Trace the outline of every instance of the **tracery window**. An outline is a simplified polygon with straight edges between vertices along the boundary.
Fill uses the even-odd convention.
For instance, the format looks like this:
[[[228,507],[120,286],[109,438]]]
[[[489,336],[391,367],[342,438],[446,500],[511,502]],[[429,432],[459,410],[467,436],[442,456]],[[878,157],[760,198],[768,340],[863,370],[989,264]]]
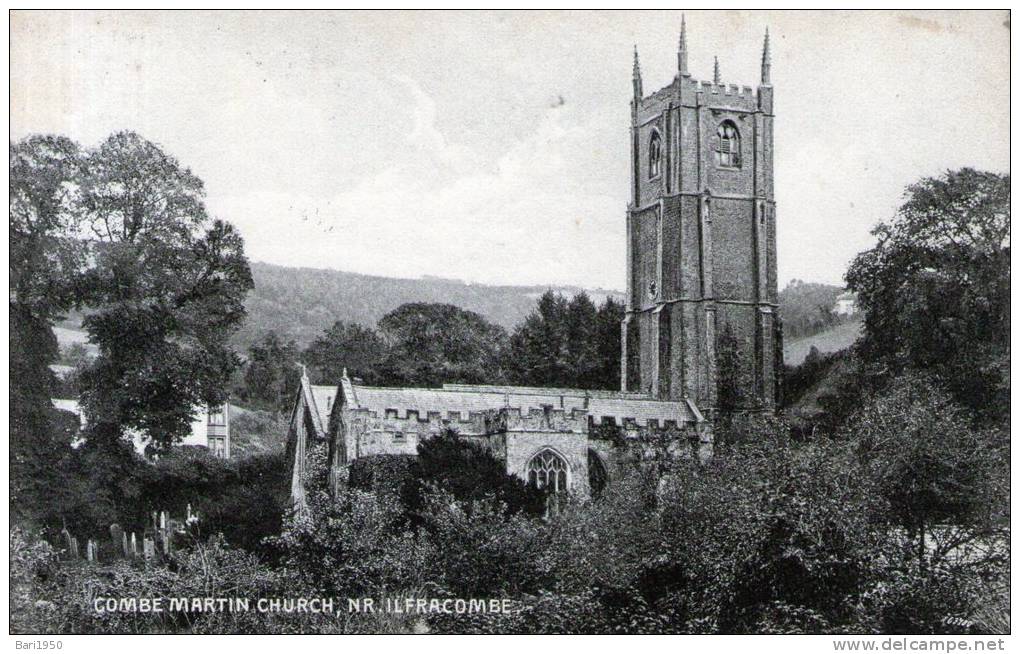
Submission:
[[[548,488],[554,493],[565,493],[568,489],[568,466],[565,460],[553,451],[547,449],[535,455],[527,465],[528,482],[539,489]]]
[[[649,178],[654,178],[660,175],[661,169],[661,138],[658,131],[653,130],[649,141],[648,160],[648,174]]]
[[[739,131],[733,122],[728,120],[721,123],[717,131],[717,140],[716,155],[717,163],[720,167],[739,168],[741,165],[740,152],[741,152]]]

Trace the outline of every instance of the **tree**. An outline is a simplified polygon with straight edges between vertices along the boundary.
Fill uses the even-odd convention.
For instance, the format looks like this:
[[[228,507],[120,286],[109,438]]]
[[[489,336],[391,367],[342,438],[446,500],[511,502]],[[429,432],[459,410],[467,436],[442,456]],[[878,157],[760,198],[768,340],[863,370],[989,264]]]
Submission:
[[[376,377],[375,368],[385,357],[385,344],[374,330],[357,324],[337,321],[314,340],[304,352],[304,359],[313,369],[316,382],[336,384],[346,369],[351,376],[356,376],[372,381]]]
[[[500,366],[502,346],[507,336],[502,327],[489,323],[480,315],[449,304],[409,303],[401,306],[380,319],[377,328],[387,348],[386,358],[379,367],[380,382],[396,385],[437,385],[444,382],[479,383],[497,383],[503,378]]]
[[[421,441],[418,446],[418,455],[411,466],[411,478],[403,486],[402,492],[404,504],[409,514],[420,521],[422,512],[427,504],[426,495],[437,489],[448,493],[457,500],[468,503],[488,498],[504,505],[507,514],[522,512],[533,516],[542,515],[546,509],[545,493],[506,471],[506,465],[494,456],[488,448],[460,437],[455,432],[448,430]]]
[[[744,389],[748,388],[746,376],[742,373],[740,344],[735,335],[730,324],[726,323],[717,340],[717,401],[720,412],[725,415],[730,414],[741,407],[745,401],[745,393]]]
[[[1010,265],[1010,176],[964,168],[935,178],[925,178],[907,188],[904,203],[891,221],[881,223],[873,230],[879,244],[856,257],[845,276],[850,289],[858,293],[858,302],[866,313],[861,354],[871,361],[880,361],[895,371],[908,367],[934,370],[952,389],[957,397],[978,415],[1001,418],[1008,415],[1008,373]]]
[[[610,297],[599,308],[596,315],[596,327],[595,331],[597,364],[592,386],[593,389],[619,390],[621,382],[620,368],[622,351],[621,335],[622,336],[621,326],[625,311],[624,305]]]
[[[856,442],[858,459],[868,470],[887,506],[886,519],[903,528],[915,543],[916,561],[922,570],[928,564],[929,548],[934,562],[945,559],[951,550],[993,534],[999,525],[1008,524],[1008,436],[997,430],[975,430],[963,412],[931,377],[909,373],[897,379],[881,393],[866,399],[859,411],[847,422],[845,434]]]
[[[83,263],[82,248],[66,235],[76,230],[78,217],[75,209],[83,157],[77,145],[65,138],[53,136],[33,136],[10,146],[9,177],[9,303],[11,471],[11,508],[16,517],[45,519],[44,512],[58,503],[56,497],[63,485],[54,462],[70,447],[51,420],[53,394],[57,381],[48,366],[58,358],[59,350],[51,327],[55,318],[70,307],[74,299],[74,277]]]
[[[249,347],[249,356],[244,375],[244,387],[243,398],[249,403],[275,411],[286,411],[290,406],[300,382],[301,371],[298,366],[298,348],[293,340],[285,342],[274,332],[270,331],[258,342]]]
[[[82,323],[100,350],[97,359],[82,373],[82,403],[90,422],[89,438],[118,439],[127,427],[147,435],[156,449],[166,449],[188,432],[196,405],[221,403],[225,399],[227,382],[238,360],[226,341],[244,318],[243,298],[253,285],[241,237],[228,222],[210,219],[203,202],[204,188],[201,180],[158,146],[131,132],[118,132],[88,154],[81,186],[82,236],[87,239],[90,263],[82,278],[77,303],[92,310]]]
[[[555,386],[588,389],[619,389],[620,341],[620,325],[623,315],[623,306],[609,298],[598,310],[585,292],[579,293],[569,300],[548,290],[539,300],[537,307],[516,329],[510,339],[506,367],[513,381],[520,384],[538,386]]]

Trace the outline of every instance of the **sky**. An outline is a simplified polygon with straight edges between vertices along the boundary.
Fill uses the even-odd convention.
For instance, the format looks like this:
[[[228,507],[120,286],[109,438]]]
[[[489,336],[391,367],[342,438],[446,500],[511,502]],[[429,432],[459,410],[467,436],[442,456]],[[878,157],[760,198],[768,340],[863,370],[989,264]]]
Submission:
[[[57,132],[92,148],[113,132],[129,129],[157,143],[204,180],[210,212],[237,225],[251,260],[397,277],[439,276],[495,284],[566,284],[622,290],[626,286],[625,215],[629,183],[629,135],[632,51],[638,46],[646,93],[667,85],[675,74],[680,12],[13,12],[11,16],[10,139]],[[754,86],[758,81],[763,33],[770,28],[775,99],[775,159],[779,279],[838,283],[855,254],[873,245],[872,226],[893,216],[906,184],[962,166],[1009,172],[1009,25],[1007,12],[686,12],[690,69],[694,78],[711,79],[713,57],[718,55],[723,82]]]

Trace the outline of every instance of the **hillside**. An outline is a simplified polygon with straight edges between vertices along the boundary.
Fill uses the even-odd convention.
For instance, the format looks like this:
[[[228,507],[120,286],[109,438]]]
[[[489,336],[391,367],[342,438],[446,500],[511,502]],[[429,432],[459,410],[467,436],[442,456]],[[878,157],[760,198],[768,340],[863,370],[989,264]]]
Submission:
[[[788,365],[793,366],[801,364],[809,353],[812,346],[816,347],[821,354],[833,352],[844,349],[853,344],[860,335],[863,323],[860,318],[852,321],[837,325],[825,331],[805,337],[784,340],[784,362]]]
[[[255,286],[246,299],[247,319],[233,341],[240,352],[266,332],[272,330],[304,347],[335,321],[342,320],[373,327],[382,316],[408,302],[449,303],[480,314],[509,331],[534,309],[537,299],[549,288],[570,297],[584,289],[597,304],[610,297],[622,302],[625,294],[616,291],[565,286],[495,286],[427,276],[419,279],[379,277],[326,269],[295,268],[252,262],[251,267]],[[786,364],[799,365],[813,344],[822,352],[838,350],[852,343],[859,330],[859,321],[838,325],[829,311],[842,288],[834,285],[806,283],[795,280],[780,292],[780,312],[784,322]],[[55,330],[62,345],[85,341],[87,337],[80,330],[81,316],[74,312]]]
[[[787,341],[829,330],[842,320],[831,313],[836,299],[845,289],[841,286],[818,283],[809,283],[794,278],[779,292],[779,301],[784,330]]]
[[[272,330],[305,346],[337,319],[373,327],[380,318],[400,305],[411,302],[449,303],[477,313],[510,330],[530,312],[541,294],[550,288],[569,297],[585,289],[595,303],[601,303],[608,295],[622,301],[621,292],[565,286],[491,286],[433,277],[406,279],[372,276],[332,270],[286,267],[254,262],[250,265],[256,286],[245,301],[249,317],[234,341],[242,348],[268,330]]]

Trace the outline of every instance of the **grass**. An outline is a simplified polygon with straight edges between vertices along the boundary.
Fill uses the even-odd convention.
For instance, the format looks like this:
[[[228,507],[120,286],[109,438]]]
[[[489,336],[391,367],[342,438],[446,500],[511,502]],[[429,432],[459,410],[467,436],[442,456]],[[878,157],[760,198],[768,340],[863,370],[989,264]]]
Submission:
[[[800,365],[808,355],[812,346],[816,347],[821,354],[842,350],[852,345],[860,335],[863,323],[861,320],[854,320],[817,334],[796,339],[789,339],[784,344],[784,362],[788,365],[793,366]]]

